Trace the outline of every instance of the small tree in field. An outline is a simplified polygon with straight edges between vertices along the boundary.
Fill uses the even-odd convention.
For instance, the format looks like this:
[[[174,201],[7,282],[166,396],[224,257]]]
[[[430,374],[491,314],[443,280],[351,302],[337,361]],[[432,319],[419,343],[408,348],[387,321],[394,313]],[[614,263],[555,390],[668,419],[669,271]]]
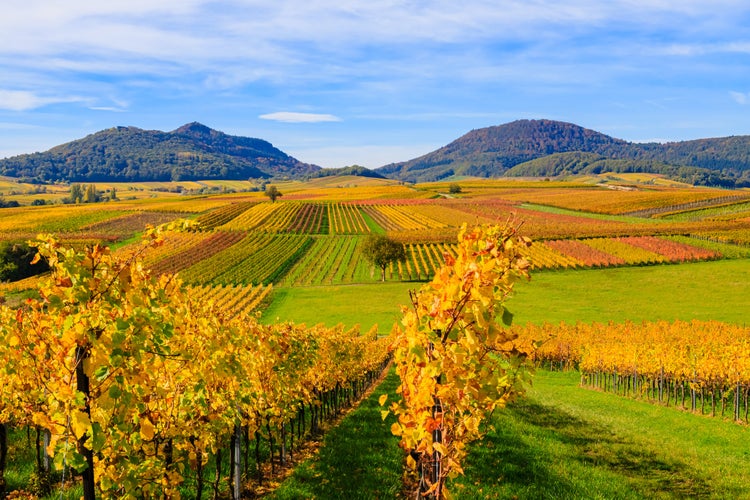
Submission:
[[[371,263],[381,269],[381,273],[382,281],[385,281],[385,271],[388,265],[393,262],[406,261],[406,253],[403,245],[390,239],[385,236],[379,235],[374,235],[367,238],[364,244],[363,253],[366,259]]]
[[[271,201],[275,203],[276,199],[282,196],[282,194],[275,185],[267,185],[265,191],[265,195],[270,198]]]

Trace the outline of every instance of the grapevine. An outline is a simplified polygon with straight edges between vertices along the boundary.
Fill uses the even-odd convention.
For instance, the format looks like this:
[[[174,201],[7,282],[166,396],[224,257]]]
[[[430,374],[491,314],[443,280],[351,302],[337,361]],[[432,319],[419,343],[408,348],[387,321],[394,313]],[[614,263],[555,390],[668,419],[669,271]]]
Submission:
[[[85,498],[179,498],[181,484],[189,477],[195,478],[198,499],[205,486],[204,467],[212,457],[218,463],[228,441],[239,450],[241,434],[268,440],[272,464],[277,449],[282,463],[294,448],[294,421],[299,442],[308,421],[314,433],[323,418],[331,418],[348,402],[359,396],[388,360],[388,338],[378,339],[375,331],[363,336],[356,330],[283,324],[264,325],[241,310],[227,311],[217,300],[206,300],[187,288],[173,275],[153,273],[141,264],[143,255],[162,243],[162,229],[148,230],[141,250],[120,256],[97,244],[80,250],[66,248],[49,235],[38,242],[39,258],[47,259],[53,271],[40,283],[40,299],[30,299],[17,311],[0,304],[0,354],[5,362],[0,369],[0,443],[5,444],[7,426],[36,426],[50,438],[45,450],[55,469],[80,471]],[[239,498],[241,491],[240,453],[232,452],[232,497]]]
[[[499,319],[509,325],[512,316],[503,306],[517,279],[528,276],[530,264],[522,255],[522,250],[531,244],[529,239],[521,236],[510,222],[504,226],[479,226],[471,230],[461,229],[455,257],[445,254],[445,265],[437,271],[434,280],[412,295],[412,309],[404,308],[403,326],[396,335],[394,359],[401,383],[397,391],[402,398],[389,406],[399,419],[390,430],[401,439],[400,446],[408,452],[407,461],[410,468],[420,472],[419,495],[435,498],[448,497],[445,481],[462,472],[461,464],[467,443],[481,436],[480,425],[487,414],[523,391],[524,361],[513,348],[511,331],[498,324]]]

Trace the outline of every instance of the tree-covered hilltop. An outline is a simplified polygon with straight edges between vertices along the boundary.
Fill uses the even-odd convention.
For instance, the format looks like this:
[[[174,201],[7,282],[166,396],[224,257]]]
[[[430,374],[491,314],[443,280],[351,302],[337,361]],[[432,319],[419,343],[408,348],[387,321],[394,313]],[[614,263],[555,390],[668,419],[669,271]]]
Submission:
[[[359,165],[351,165],[346,167],[334,168],[325,168],[313,173],[310,177],[315,178],[338,176],[354,176],[376,178],[384,179],[386,177],[375,171]]]
[[[413,182],[433,181],[455,176],[498,177],[508,175],[534,175],[548,177],[598,168],[602,171],[659,173],[675,179],[695,184],[734,187],[750,185],[750,135],[665,143],[632,143],[569,123],[549,120],[519,120],[502,125],[473,130],[438,150],[409,161],[387,165],[375,170],[388,177]],[[523,164],[523,168],[514,168]]]
[[[455,175],[490,177],[502,176],[507,170],[521,163],[554,153],[573,151],[593,152],[608,156],[612,152],[627,147],[629,143],[576,125],[548,120],[519,120],[503,125],[473,130],[438,150],[406,162],[387,165],[376,170],[386,176],[409,181],[430,181]]]
[[[170,132],[147,130],[134,127],[114,127],[53,148],[45,152],[22,155],[0,160],[0,175],[40,182],[65,181],[71,182],[150,181],[267,178],[299,178],[321,170],[318,166],[303,163],[281,151],[268,142],[260,139],[228,135],[194,122]]]
[[[638,160],[609,158],[595,153],[572,152],[549,155],[516,165],[504,173],[507,177],[552,177],[583,174],[622,173],[642,173],[659,174],[674,180],[695,185],[705,185],[727,187],[740,187],[740,179],[733,179],[723,174],[719,171],[699,167],[679,166],[649,159]]]

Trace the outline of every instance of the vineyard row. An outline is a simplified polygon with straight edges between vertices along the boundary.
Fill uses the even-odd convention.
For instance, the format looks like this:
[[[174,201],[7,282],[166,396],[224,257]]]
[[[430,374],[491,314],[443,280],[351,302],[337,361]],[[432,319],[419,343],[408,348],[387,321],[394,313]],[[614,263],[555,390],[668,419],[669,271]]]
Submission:
[[[232,497],[240,498],[240,486],[252,469],[258,482],[268,480],[262,461],[283,465],[303,437],[317,435],[324,419],[330,419],[361,395],[387,364],[389,338],[378,338],[376,330],[363,335],[356,329],[296,326],[288,323],[264,325],[246,312],[253,307],[241,305],[244,299],[257,300],[268,287],[242,288],[241,293],[254,296],[237,300],[238,288],[187,288],[171,276],[151,274],[139,261],[141,254],[124,256],[96,246],[79,251],[65,249],[51,238],[39,248],[53,269],[51,277],[40,280],[40,299],[29,299],[20,310],[0,305],[0,416],[0,451],[20,449],[7,443],[10,428],[36,430],[44,444],[36,447],[39,477],[48,477],[53,467],[67,477],[76,473],[83,486],[83,498],[151,498],[178,497],[183,484],[189,484],[193,495],[200,497],[210,480],[205,473],[207,462],[220,463],[230,456]],[[8,462],[4,454],[0,463],[0,486]]]
[[[724,415],[727,407],[731,408],[734,419],[748,421],[750,389],[750,331],[745,327],[712,321],[672,322],[659,321],[637,324],[629,322],[620,324],[530,325],[514,330],[519,335],[515,341],[518,349],[529,354],[536,363],[564,369],[575,368],[580,369],[582,385],[705,413]],[[541,348],[533,348],[533,342],[543,341]]]

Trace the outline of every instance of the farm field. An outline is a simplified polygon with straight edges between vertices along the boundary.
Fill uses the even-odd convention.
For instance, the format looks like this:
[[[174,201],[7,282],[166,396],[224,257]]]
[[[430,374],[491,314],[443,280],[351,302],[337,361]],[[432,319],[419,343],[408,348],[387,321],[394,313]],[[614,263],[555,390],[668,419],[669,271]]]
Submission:
[[[748,471],[743,465],[748,451],[748,427],[725,419],[712,419],[681,410],[579,387],[580,375],[575,371],[564,373],[539,370],[527,396],[494,415],[492,423],[495,429],[470,451],[465,473],[452,489],[458,498],[743,498],[750,494]],[[737,260],[665,266],[534,273],[531,282],[521,284],[507,306],[516,314],[516,322],[621,322],[625,320],[708,318],[744,326],[750,262]],[[365,460],[368,464],[353,483],[379,481],[385,485],[393,471],[382,458],[370,456],[366,445],[361,451],[346,437],[334,433],[321,450],[319,460],[310,461],[281,486],[275,498],[293,498],[292,492],[314,492],[316,498],[337,498],[327,487],[342,488],[324,478],[349,477],[353,473],[335,459],[338,455],[355,453],[354,461]],[[389,423],[373,416],[368,424],[387,433]],[[679,288],[680,301],[659,300],[665,296],[672,297]],[[396,444],[385,441],[377,445],[393,450]],[[312,297],[299,296],[303,304]],[[384,294],[384,300],[399,300]],[[375,405],[374,397],[366,405]]]
[[[744,498],[750,494],[750,476],[744,463],[747,451],[748,428],[744,426],[578,387],[577,372],[553,372],[541,370],[537,373],[526,397],[495,413],[491,423],[494,427],[481,442],[471,447],[465,470],[452,489],[456,498],[504,498],[535,499],[584,498],[667,499],[690,498]],[[387,430],[393,420],[379,418],[377,399],[383,392],[378,390],[362,404],[363,409],[347,417],[342,425],[327,435],[317,458],[305,460],[271,497],[281,499],[301,498],[336,499],[347,493],[356,498],[369,498],[372,491],[382,492],[377,498],[404,498],[394,477],[401,469],[392,457],[400,451]],[[393,396],[397,377],[392,374],[382,388]]]
[[[507,307],[514,313],[514,324],[536,323],[632,321],[690,319],[715,320],[742,325],[748,323],[747,311],[750,294],[750,260],[739,259],[664,266],[630,267],[606,269],[532,272],[531,281],[518,283]],[[387,332],[401,305],[409,305],[408,290],[419,288],[420,283],[388,283],[369,286],[347,286],[287,288],[275,292],[278,297],[263,314],[267,321],[278,319],[309,323],[318,321],[328,324],[361,322],[364,329],[374,323],[364,320],[359,307]],[[347,304],[358,304],[356,309]]]
[[[162,245],[146,254],[144,265],[155,273],[177,273],[195,297],[227,315],[258,314],[263,325],[288,322],[332,328],[339,324],[387,335],[402,316],[401,307],[409,304],[409,293],[433,278],[445,255],[455,255],[457,235],[462,224],[515,222],[534,241],[526,255],[532,264],[531,281],[518,283],[508,304],[515,325],[697,320],[717,321],[745,328],[750,294],[750,192],[697,189],[669,184],[639,185],[639,177],[622,177],[622,190],[585,182],[461,181],[461,194],[448,196],[448,183],[410,185],[374,179],[328,178],[276,184],[284,196],[272,203],[249,182],[179,183],[101,187],[116,190],[120,200],[89,204],[25,206],[0,210],[0,240],[22,241],[50,231],[75,247],[101,240],[116,247],[115,254],[127,255],[143,247],[137,236],[146,227],[184,218],[195,224],[187,231],[166,232]],[[747,427],[722,418],[710,420],[687,411],[579,387],[581,374],[541,371],[526,397],[493,415],[494,430],[470,452],[465,476],[451,486],[458,498],[669,498],[698,497],[737,498],[750,495],[750,478],[738,464],[749,454]],[[355,482],[364,489],[348,492],[358,498],[369,498],[367,488],[377,488],[379,498],[400,498],[398,448],[380,414],[377,396],[389,391],[394,399],[393,375],[325,438],[318,458],[309,458],[276,493],[277,497],[341,498]],[[363,253],[363,243],[373,234],[383,234],[404,245],[406,261],[388,265],[384,284]],[[10,301],[38,285],[38,278],[0,284],[0,292]],[[363,429],[382,429],[384,438],[369,445]],[[359,451],[370,453],[354,471],[341,469],[359,460]],[[13,477],[13,484],[23,484],[29,470]],[[356,454],[343,462],[332,459],[341,453]],[[382,447],[384,456],[365,449]],[[66,191],[49,188],[61,199]]]

